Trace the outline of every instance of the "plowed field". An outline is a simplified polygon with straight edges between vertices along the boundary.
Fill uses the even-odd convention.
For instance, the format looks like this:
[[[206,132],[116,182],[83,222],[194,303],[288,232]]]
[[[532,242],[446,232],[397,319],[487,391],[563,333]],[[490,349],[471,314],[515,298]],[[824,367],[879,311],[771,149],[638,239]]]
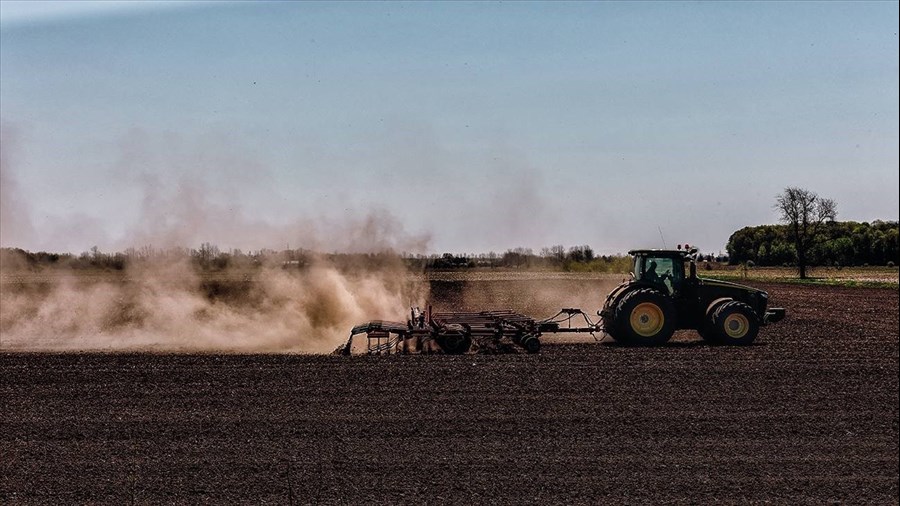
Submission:
[[[755,346],[744,348],[708,347],[693,333],[679,333],[669,346],[652,349],[623,348],[607,343],[545,341],[541,354],[361,357],[275,355],[1,354],[0,503],[11,504],[383,503],[552,504],[760,502],[821,504],[826,502],[897,504],[898,492],[898,290],[766,284],[774,304],[788,308],[787,320],[763,330]],[[527,282],[433,282],[431,293],[437,307],[515,308],[539,316],[570,303],[551,296],[536,301]],[[541,285],[576,298],[603,290],[558,279]]]

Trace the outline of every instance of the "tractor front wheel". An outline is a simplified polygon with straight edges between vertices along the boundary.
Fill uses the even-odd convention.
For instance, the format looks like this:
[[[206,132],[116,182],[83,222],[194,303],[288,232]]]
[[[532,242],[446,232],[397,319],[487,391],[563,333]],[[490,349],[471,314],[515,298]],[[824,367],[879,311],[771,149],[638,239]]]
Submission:
[[[722,299],[713,302],[707,309],[704,320],[700,324],[697,331],[701,338],[708,343],[714,345],[723,344],[723,340],[720,335],[720,332],[715,328],[713,319],[716,311],[723,305],[732,301],[731,299]]]
[[[734,345],[751,345],[759,333],[759,321],[757,315],[750,306],[742,302],[733,301],[720,305],[713,314],[711,329],[720,343]]]

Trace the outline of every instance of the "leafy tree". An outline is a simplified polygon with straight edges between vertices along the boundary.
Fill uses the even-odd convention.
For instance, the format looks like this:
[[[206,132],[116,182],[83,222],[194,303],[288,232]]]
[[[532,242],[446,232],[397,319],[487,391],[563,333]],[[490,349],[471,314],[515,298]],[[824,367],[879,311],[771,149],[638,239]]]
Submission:
[[[883,258],[896,264],[900,255],[900,231],[896,227],[885,230],[884,235],[884,256]]]
[[[900,227],[896,221],[882,221],[878,220],[871,223],[848,222],[828,222],[821,228],[808,252],[807,264],[811,266],[816,265],[886,265],[890,262],[900,263],[900,249],[898,245]],[[790,231],[788,225],[762,225],[754,227],[745,227],[733,233],[728,242],[727,247],[730,263],[737,264],[751,260],[759,266],[772,266],[796,263],[796,251],[790,236]]]
[[[594,258],[594,254],[593,250],[590,246],[586,245],[570,247],[567,257],[569,261],[586,263],[584,262],[591,262]]]
[[[797,260],[797,253],[794,245],[787,242],[782,241],[775,244],[772,249],[769,257],[770,265],[782,265],[786,264],[791,265]]]
[[[824,246],[824,256],[829,263],[840,265],[852,265],[854,261],[854,250],[852,240],[848,237],[840,237],[827,241]]]
[[[788,187],[776,197],[775,207],[780,213],[780,219],[787,225],[789,237],[793,244],[796,253],[799,275],[802,280],[807,278],[808,253],[817,240],[817,235],[825,223],[835,220],[837,214],[836,204],[833,200],[820,197],[814,192],[806,189],[794,187]]]

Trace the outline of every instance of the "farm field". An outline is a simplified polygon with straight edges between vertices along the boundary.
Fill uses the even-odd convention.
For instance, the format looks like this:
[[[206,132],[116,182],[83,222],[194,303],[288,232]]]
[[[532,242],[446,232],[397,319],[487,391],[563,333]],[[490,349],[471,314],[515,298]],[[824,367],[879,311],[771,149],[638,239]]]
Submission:
[[[650,349],[625,348],[583,336],[580,343],[546,338],[540,354],[437,356],[342,357],[323,355],[8,353],[0,354],[0,447],[0,502],[6,504],[110,503],[125,504],[267,503],[271,504],[448,503],[544,504],[761,502],[820,504],[828,502],[898,504],[898,290],[754,282],[789,311],[786,321],[763,329],[756,345],[747,348],[709,347],[692,332],[679,332],[668,346]],[[508,308],[543,317],[566,305],[596,310],[605,294],[622,276],[431,276],[431,300],[437,309]]]
[[[897,267],[863,267],[811,267],[808,272],[809,282],[814,283],[897,287],[900,280]],[[739,281],[743,279],[770,281],[798,282],[796,268],[778,267],[752,267],[745,271],[739,266],[718,267],[710,270],[701,270],[699,275]]]

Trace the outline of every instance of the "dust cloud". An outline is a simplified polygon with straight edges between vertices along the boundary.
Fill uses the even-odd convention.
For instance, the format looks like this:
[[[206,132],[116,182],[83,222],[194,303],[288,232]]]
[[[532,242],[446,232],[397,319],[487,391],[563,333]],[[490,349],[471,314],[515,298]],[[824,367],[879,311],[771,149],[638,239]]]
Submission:
[[[0,122],[0,246],[5,246],[26,243],[32,238],[34,231],[29,207],[23,198],[18,181],[12,169],[12,158],[16,155],[17,139],[17,134],[11,126]]]
[[[200,272],[185,258],[136,263],[119,274],[53,270],[50,274],[12,271],[15,261],[4,261],[3,289],[0,293],[0,349],[23,351],[63,351],[272,352],[327,353],[345,341],[352,325],[375,318],[403,320],[407,306],[425,298],[427,290],[399,264],[369,268],[339,269],[322,258],[303,269],[288,269],[278,264],[208,273]]]
[[[623,276],[619,274],[597,273],[539,272],[506,272],[471,274],[458,281],[432,280],[435,299],[441,301],[441,310],[459,310],[472,311],[488,309],[509,309],[539,318],[551,316],[564,307],[581,309],[593,316],[602,305],[607,294],[622,281]]]
[[[121,145],[121,157],[109,171],[108,188],[136,196],[137,214],[121,212],[119,238],[104,245],[120,251],[163,251],[167,254],[125,261],[123,271],[104,267],[32,266],[12,249],[3,250],[0,260],[0,350],[76,351],[87,350],[185,352],[330,352],[344,341],[353,325],[372,319],[403,320],[410,304],[422,304],[428,293],[427,285],[410,273],[396,251],[424,253],[430,238],[427,234],[408,234],[399,220],[380,208],[344,212],[337,216],[296,215],[274,222],[241,208],[239,196],[249,191],[278,196],[273,179],[264,166],[236,152],[220,139],[196,150],[184,148],[189,142],[167,139],[165,150],[138,131]],[[60,217],[32,208],[17,180],[12,165],[16,136],[10,124],[3,124],[1,243],[8,248],[50,244],[77,244],[85,250],[103,242],[104,234],[89,220],[74,214]],[[187,248],[222,244],[222,253],[243,260],[240,265],[201,270]],[[303,267],[285,262],[271,249],[282,249],[303,248],[307,257]],[[329,256],[312,251],[345,253],[339,266]],[[268,250],[266,254],[247,255],[236,248],[259,251]],[[39,215],[43,219],[35,225],[31,218]]]

